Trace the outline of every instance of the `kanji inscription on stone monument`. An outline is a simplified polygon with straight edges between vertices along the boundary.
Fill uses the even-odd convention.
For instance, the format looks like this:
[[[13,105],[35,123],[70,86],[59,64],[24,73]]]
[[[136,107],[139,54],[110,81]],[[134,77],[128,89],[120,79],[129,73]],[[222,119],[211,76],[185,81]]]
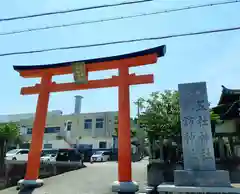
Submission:
[[[215,170],[215,162],[213,146],[210,118],[209,105],[208,101],[206,83],[204,82],[199,82],[196,83],[179,84],[180,103],[181,121],[181,128],[183,149],[184,161],[184,170]]]

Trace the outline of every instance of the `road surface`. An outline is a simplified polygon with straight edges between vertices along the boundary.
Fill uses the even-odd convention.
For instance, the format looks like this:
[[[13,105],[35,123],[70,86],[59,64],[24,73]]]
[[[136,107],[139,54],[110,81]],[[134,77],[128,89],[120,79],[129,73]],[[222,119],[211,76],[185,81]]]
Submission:
[[[85,168],[78,170],[69,172],[50,178],[44,179],[44,186],[41,187],[32,191],[26,191],[18,192],[15,187],[14,187],[0,191],[0,194],[60,194],[67,194],[65,193],[72,194],[112,194],[111,189],[111,183],[117,179],[117,162],[108,162],[102,163],[86,164],[87,168]],[[146,177],[147,175],[146,170],[147,164],[147,160],[143,160],[139,162],[133,163],[132,162],[133,180],[139,183],[140,187],[140,191],[138,192],[143,192],[146,184]]]

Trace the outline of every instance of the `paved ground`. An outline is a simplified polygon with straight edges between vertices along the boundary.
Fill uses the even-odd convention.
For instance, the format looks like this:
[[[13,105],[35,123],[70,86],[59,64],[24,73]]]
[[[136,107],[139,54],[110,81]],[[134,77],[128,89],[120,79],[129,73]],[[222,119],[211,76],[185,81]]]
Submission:
[[[86,164],[87,168],[85,168],[60,175],[54,177],[48,178],[44,180],[44,186],[33,191],[19,192],[16,189],[16,187],[11,188],[0,191],[0,194],[33,194],[67,194],[65,193],[72,194],[111,194],[111,183],[117,179],[117,162],[107,162],[105,163]],[[146,184],[146,175],[147,175],[146,171],[147,161],[145,160],[139,161],[141,162],[132,163],[133,175],[133,179],[139,183],[140,187],[140,192],[144,192],[144,187]]]

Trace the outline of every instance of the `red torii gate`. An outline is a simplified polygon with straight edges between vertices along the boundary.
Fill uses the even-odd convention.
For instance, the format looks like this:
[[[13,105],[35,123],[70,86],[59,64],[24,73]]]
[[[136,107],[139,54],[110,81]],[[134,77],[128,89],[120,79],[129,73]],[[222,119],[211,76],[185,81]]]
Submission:
[[[95,89],[98,88],[115,87],[119,88],[119,95],[118,138],[118,182],[113,183],[113,191],[122,192],[133,192],[137,191],[138,187],[132,180],[131,167],[131,148],[130,125],[130,112],[129,89],[130,85],[153,83],[153,75],[141,75],[129,74],[129,67],[139,66],[156,63],[158,58],[164,56],[166,51],[166,45],[161,46],[141,51],[117,56],[93,59],[55,64],[47,65],[25,66],[14,66],[14,70],[18,71],[20,75],[25,78],[41,78],[41,83],[30,87],[23,87],[20,94],[25,95],[38,94],[38,99],[34,123],[32,133],[32,140],[28,157],[27,169],[24,180],[20,180],[19,184],[23,186],[38,186],[44,183],[38,179],[39,174],[40,160],[44,131],[48,109],[49,96],[50,92],[59,92],[77,90]],[[118,69],[119,75],[108,79],[96,80],[88,80],[88,73],[95,71],[108,70],[111,69]],[[60,83],[52,82],[52,77],[58,75],[63,75],[66,74],[74,74],[75,82],[69,83]]]

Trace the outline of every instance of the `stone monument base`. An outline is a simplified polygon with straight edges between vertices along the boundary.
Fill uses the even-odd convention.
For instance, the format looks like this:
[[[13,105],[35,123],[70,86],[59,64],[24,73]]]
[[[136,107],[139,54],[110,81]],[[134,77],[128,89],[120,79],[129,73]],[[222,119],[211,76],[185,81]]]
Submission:
[[[159,185],[157,189],[159,193],[163,192],[176,193],[216,193],[240,193],[240,188],[232,187],[201,187],[187,186],[183,186],[167,185],[161,184],[163,185]]]
[[[183,170],[175,170],[174,173],[174,185],[177,186],[186,186],[205,187],[231,187],[229,172],[224,170],[208,171],[203,171]]]

